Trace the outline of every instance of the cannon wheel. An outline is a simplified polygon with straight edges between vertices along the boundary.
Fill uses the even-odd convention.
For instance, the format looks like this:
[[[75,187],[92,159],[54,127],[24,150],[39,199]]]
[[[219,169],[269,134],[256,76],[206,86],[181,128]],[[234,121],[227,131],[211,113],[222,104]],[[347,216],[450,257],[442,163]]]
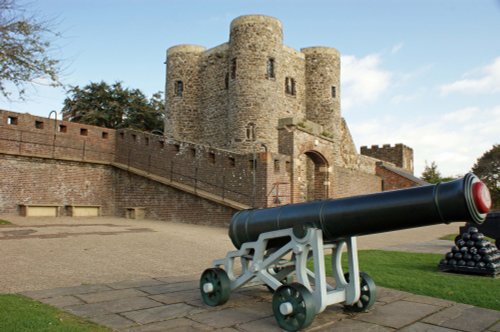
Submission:
[[[374,304],[376,300],[376,286],[372,278],[367,274],[361,271],[360,276],[361,280],[361,292],[360,296],[359,301],[351,305],[345,305],[344,307],[349,311],[357,312],[361,312],[369,310]],[[349,275],[347,272],[344,276],[347,282],[349,282]]]
[[[231,289],[230,288],[230,282],[229,278],[227,274],[223,269],[217,268],[209,268],[204,271],[201,276],[200,281],[200,289],[202,298],[204,303],[210,306],[216,306],[221,305],[227,302],[229,298]]]
[[[316,313],[314,299],[310,291],[303,285],[299,283],[292,283],[292,284],[280,286],[273,295],[272,304],[274,315],[280,327],[287,331],[297,331],[310,325],[314,318]]]

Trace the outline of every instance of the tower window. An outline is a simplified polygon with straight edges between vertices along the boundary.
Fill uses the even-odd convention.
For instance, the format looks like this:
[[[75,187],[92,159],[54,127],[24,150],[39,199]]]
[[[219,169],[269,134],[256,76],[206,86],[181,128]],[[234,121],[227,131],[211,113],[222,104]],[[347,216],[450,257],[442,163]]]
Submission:
[[[237,61],[236,57],[235,59],[234,57],[231,61],[231,79],[235,79],[236,77]]]
[[[246,139],[249,141],[254,141],[256,140],[255,125],[254,123],[249,123],[246,127]]]
[[[83,136],[88,136],[88,129],[84,128],[80,128],[80,135]]]
[[[104,139],[108,139],[109,137],[109,133],[107,132],[102,132],[102,138]]]
[[[64,133],[68,132],[67,131],[67,126],[65,125],[59,125],[59,132]]]
[[[275,78],[275,62],[274,58],[268,58],[267,65],[267,77],[268,79],[273,78]]]
[[[285,82],[285,93],[291,95],[296,95],[296,88],[295,79],[290,77],[286,77]]]
[[[229,89],[229,73],[226,73],[225,78],[225,88],[226,90]]]
[[[334,87],[333,85],[331,88],[331,92],[332,98],[336,98],[337,94],[335,85]]]
[[[183,95],[183,81],[178,80],[178,81],[175,82],[175,95],[179,97],[182,97]]]
[[[215,164],[216,158],[215,160],[216,156],[215,158],[215,153],[211,152],[209,152],[208,155],[208,159],[211,164]]]
[[[44,127],[44,123],[41,121],[35,121],[35,128],[39,129],[43,129]]]

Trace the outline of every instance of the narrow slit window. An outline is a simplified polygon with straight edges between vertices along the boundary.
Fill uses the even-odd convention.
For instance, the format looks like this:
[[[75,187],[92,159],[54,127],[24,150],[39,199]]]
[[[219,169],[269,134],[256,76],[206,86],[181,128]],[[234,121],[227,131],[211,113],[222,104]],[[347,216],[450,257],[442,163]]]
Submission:
[[[337,94],[336,87],[334,86],[331,87],[331,92],[332,98],[336,98],[337,96]]]
[[[236,159],[232,157],[228,157],[228,162],[230,167],[235,167],[236,163],[235,160]]]
[[[211,152],[209,152],[208,157],[209,161],[211,164],[215,164],[215,153]]]
[[[280,161],[278,160],[274,160],[274,172],[278,173],[280,170]]]
[[[175,95],[179,97],[182,97],[183,95],[184,86],[183,85],[183,81],[179,80],[175,82]]]
[[[149,138],[147,137],[143,138],[145,139],[145,145],[148,146],[149,144]]]
[[[229,89],[229,73],[226,73],[225,78],[225,88],[226,90]]]
[[[231,79],[235,79],[236,77],[237,63],[237,59],[235,58],[234,57],[231,61]]]
[[[275,78],[275,59],[273,58],[268,58],[267,65],[267,77],[268,79],[272,79]]]
[[[253,123],[249,123],[246,127],[246,140],[251,141],[255,141],[256,139],[255,124]]]

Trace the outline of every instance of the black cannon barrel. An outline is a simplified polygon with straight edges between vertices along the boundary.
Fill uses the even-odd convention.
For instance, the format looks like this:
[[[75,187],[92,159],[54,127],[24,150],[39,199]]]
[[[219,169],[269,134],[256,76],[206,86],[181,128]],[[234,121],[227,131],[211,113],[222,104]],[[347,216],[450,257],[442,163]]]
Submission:
[[[239,249],[243,243],[257,240],[259,235],[264,232],[290,228],[300,225],[311,225],[322,230],[324,241],[328,243],[346,237],[364,235],[425,226],[456,221],[471,221],[480,225],[485,219],[491,205],[491,200],[487,187],[474,174],[470,173],[464,177],[453,181],[424,186],[345,198],[286,205],[272,208],[254,209],[239,211],[232,218],[229,230],[229,235],[235,247]]]

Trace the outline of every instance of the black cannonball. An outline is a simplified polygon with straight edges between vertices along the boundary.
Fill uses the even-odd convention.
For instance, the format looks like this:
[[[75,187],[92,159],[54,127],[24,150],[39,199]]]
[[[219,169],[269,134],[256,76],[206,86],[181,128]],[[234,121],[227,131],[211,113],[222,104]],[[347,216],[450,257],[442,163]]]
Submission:
[[[441,259],[440,263],[438,264],[441,265],[447,265],[448,264],[448,260],[446,259]]]
[[[487,241],[483,239],[484,240],[479,240],[475,242],[475,247],[479,249],[485,247],[489,244],[490,244],[489,241]]]
[[[485,263],[481,261],[481,262],[476,263],[476,267],[480,268],[484,268],[486,265],[486,263]]]
[[[468,254],[464,254],[463,257],[463,259],[466,261],[471,261],[473,256],[472,255],[467,253]]]
[[[466,265],[469,267],[475,267],[476,263],[477,262],[472,261],[468,261]]]
[[[466,241],[462,239],[460,239],[455,242],[458,247],[460,248],[465,246],[466,245]]]
[[[482,255],[486,255],[491,251],[488,248],[484,247],[483,248],[479,248],[478,251],[479,254]]]
[[[477,232],[479,233],[473,233],[470,237],[471,240],[476,241],[484,239],[484,234]]]
[[[465,246],[466,247],[461,247],[459,250],[460,253],[465,254],[469,252],[469,248]]]
[[[454,258],[457,260],[459,260],[463,259],[463,254],[459,252],[454,254]]]
[[[495,264],[490,262],[491,263],[487,263],[486,266],[487,269],[495,269]]]
[[[485,261],[483,262],[488,263],[493,262],[493,258],[491,254],[487,254],[489,255],[486,255],[482,257],[482,261]]]
[[[455,243],[460,239],[462,238],[462,234],[460,234],[456,236],[454,240]]]
[[[468,240],[467,242],[466,240],[466,246],[470,248],[470,247],[474,247],[476,243],[476,242],[472,240]]]
[[[479,230],[475,227],[469,227],[467,231],[469,234],[477,233],[478,231]]]
[[[455,259],[451,259],[448,261],[448,265],[454,266],[457,265],[457,261]],[[481,262],[481,263],[485,264],[482,262]]]
[[[453,258],[454,257],[454,253],[450,252],[448,252],[445,256],[446,260],[447,258],[448,260]]]
[[[459,252],[459,248],[457,246],[453,246],[451,250],[452,250],[453,253],[455,253]]]
[[[471,234],[467,233],[463,233],[461,237],[464,241],[468,241],[471,237]]]
[[[476,255],[473,255],[473,260],[477,262],[478,262],[482,260],[482,256],[478,254],[474,254]]]
[[[474,255],[478,253],[478,249],[475,247],[473,247],[469,249],[469,252],[473,255]]]
[[[466,266],[466,262],[463,260],[459,260],[457,264],[459,266]]]

